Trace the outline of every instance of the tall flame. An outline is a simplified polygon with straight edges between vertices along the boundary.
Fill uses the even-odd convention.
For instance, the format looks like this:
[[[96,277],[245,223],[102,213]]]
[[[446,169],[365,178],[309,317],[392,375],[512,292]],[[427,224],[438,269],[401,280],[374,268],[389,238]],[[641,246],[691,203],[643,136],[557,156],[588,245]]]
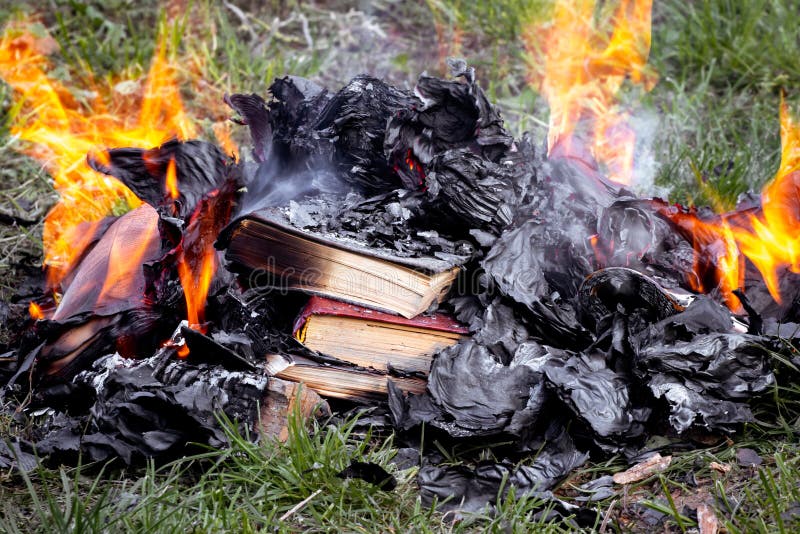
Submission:
[[[651,14],[652,0],[621,0],[611,19],[611,33],[593,23],[596,5],[595,0],[556,0],[552,20],[530,24],[526,29],[524,36],[530,60],[529,80],[547,100],[550,110],[548,138],[548,153],[558,145],[569,155],[573,143],[587,143],[595,159],[606,167],[610,179],[627,186],[633,182],[635,135],[629,124],[630,114],[619,105],[618,94],[626,78],[649,91],[655,83],[656,77],[646,66],[651,40]],[[577,152],[582,148],[577,146],[573,149]]]
[[[786,270],[800,274],[800,127],[790,113],[787,105],[782,96],[780,110],[782,154],[779,168],[773,180],[762,190],[760,210],[745,216],[740,213],[725,214],[712,221],[701,220],[694,212],[664,212],[693,242],[695,250],[694,275],[699,282],[689,284],[694,290],[705,291],[718,288],[729,307],[737,311],[741,309],[738,298],[731,292],[738,288],[744,289],[745,257],[758,269],[770,294],[776,302],[781,303],[780,273]],[[710,278],[711,284],[703,283]]]
[[[179,253],[177,267],[185,298],[189,327],[205,333],[205,305],[218,261],[217,252],[214,246],[217,237],[229,220],[231,215],[235,193],[232,183],[227,183],[222,188],[212,191],[200,201],[189,219]],[[186,355],[185,351],[181,355]]]
[[[787,105],[782,95],[780,109],[781,138],[782,150],[780,166],[773,180],[763,188],[761,199],[762,208],[761,213],[750,217],[750,227],[734,228],[734,234],[741,251],[759,270],[772,297],[779,303],[781,302],[778,277],[783,268],[795,273],[800,273],[800,128],[790,113]]]
[[[139,89],[136,82],[126,82],[117,86],[134,87],[134,98],[126,94],[130,91],[100,91],[92,79],[83,80],[92,90],[88,104],[81,105],[64,85],[46,75],[49,64],[46,54],[56,46],[50,37],[38,38],[32,33],[30,23],[16,23],[7,28],[0,39],[0,75],[16,93],[19,111],[13,118],[11,133],[22,141],[21,150],[42,162],[50,172],[60,199],[45,218],[43,237],[49,286],[55,288],[81,257],[92,236],[92,225],[107,215],[139,206],[142,201],[117,180],[94,171],[85,163],[88,152],[103,161],[105,147],[153,147],[174,136],[184,139],[196,137],[197,126],[185,111],[177,80],[177,66],[167,53],[166,39],[161,39],[143,87]],[[113,100],[113,110],[105,104]]]
[[[52,289],[58,289],[64,277],[74,269],[106,216],[137,207],[143,202],[117,179],[93,171],[86,163],[87,153],[102,162],[108,160],[106,148],[123,147],[152,148],[172,137],[183,139],[197,137],[197,125],[186,112],[180,93],[177,63],[167,53],[166,39],[161,38],[142,88],[136,81],[126,81],[105,92],[99,90],[92,79],[83,80],[93,91],[88,104],[80,105],[64,85],[46,75],[49,65],[45,55],[57,47],[52,39],[35,37],[29,22],[8,26],[0,39],[0,76],[16,91],[18,113],[14,114],[11,132],[22,141],[20,150],[46,164],[61,199],[46,216],[43,233],[48,281]],[[231,213],[225,212],[222,218],[214,218],[213,209],[223,210],[214,203],[218,190],[202,201],[187,224],[187,236],[180,248],[177,268],[186,298],[188,319],[192,327],[202,330],[205,302],[216,267],[216,253],[212,242]],[[103,281],[102,293],[110,290],[135,291],[126,287],[126,270],[140,268],[144,249],[129,248],[123,253],[110,256],[108,274]],[[166,194],[175,201],[179,196],[177,164],[172,158],[166,169]],[[237,152],[226,124],[215,123],[213,129],[224,151],[236,157]],[[44,316],[35,302],[30,304],[30,315],[36,319]],[[151,243],[154,235],[145,235],[142,242]],[[203,210],[213,212],[205,218]],[[105,102],[114,102],[111,110]],[[157,232],[154,224],[148,231]]]

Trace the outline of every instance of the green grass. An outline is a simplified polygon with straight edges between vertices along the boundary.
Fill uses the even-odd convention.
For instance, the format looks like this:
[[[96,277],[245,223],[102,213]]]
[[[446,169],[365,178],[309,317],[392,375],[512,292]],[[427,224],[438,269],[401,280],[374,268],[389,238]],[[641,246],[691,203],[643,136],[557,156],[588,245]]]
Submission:
[[[651,135],[656,167],[656,183],[667,191],[671,199],[689,204],[711,204],[729,210],[740,193],[759,188],[774,175],[780,156],[778,113],[780,89],[786,90],[790,99],[800,100],[800,94],[792,94],[800,84],[800,26],[788,22],[800,11],[798,0],[700,0],[694,1],[668,0],[654,3],[652,44],[649,63],[659,75],[659,82],[641,103],[640,113],[656,116],[657,122],[645,133]],[[429,0],[436,19],[447,26],[446,36],[460,32],[462,54],[476,66],[492,97],[500,101],[515,132],[531,128],[541,136],[546,132],[547,110],[525,83],[525,56],[521,33],[533,10],[549,3],[512,0],[491,3]]]
[[[658,158],[662,165],[659,174],[659,183],[674,187],[673,198],[684,202],[713,203],[719,198],[725,207],[731,207],[738,194],[752,188],[758,189],[775,174],[780,157],[778,110],[780,89],[787,90],[790,100],[800,97],[796,92],[800,78],[800,28],[786,22],[800,7],[796,0],[759,0],[744,2],[720,0],[701,0],[696,2],[656,2],[651,62],[660,73],[661,79],[651,95],[652,104],[661,114],[664,126],[657,143],[664,147]],[[704,186],[699,186],[692,164],[706,181]]]
[[[41,11],[42,21],[60,45],[52,72],[68,86],[84,90],[79,80],[88,73],[105,84],[145,74],[159,31],[168,29],[172,45],[187,57],[187,68],[202,68],[208,85],[185,91],[189,109],[200,113],[207,98],[228,91],[263,92],[274,77],[289,74],[308,76],[334,87],[363,69],[408,86],[422,70],[444,75],[443,54],[460,54],[476,66],[481,83],[501,106],[514,134],[530,128],[541,141],[547,121],[547,108],[525,81],[526,65],[521,35],[526,19],[546,2],[437,0],[410,2],[374,1],[369,16],[359,11],[359,2],[336,1],[317,7],[298,2],[237,2],[238,10],[210,0],[198,0],[170,19],[155,0],[53,0]],[[534,517],[542,504],[534,499],[509,497],[495,514],[481,514],[455,523],[419,504],[413,470],[398,472],[388,463],[395,450],[390,442],[358,436],[353,424],[316,426],[311,433],[295,421],[289,442],[254,445],[232,433],[233,447],[165,466],[124,472],[101,466],[41,468],[25,477],[15,473],[0,472],[0,530],[12,532],[111,531],[443,531],[526,531],[568,529]],[[641,102],[643,112],[658,118],[652,130],[656,181],[676,201],[730,208],[742,191],[757,189],[774,174],[779,160],[778,107],[780,89],[787,90],[790,103],[800,100],[800,26],[795,22],[800,0],[666,0],[655,2],[651,64],[659,74],[659,83]],[[607,530],[648,530],[638,518],[637,502],[665,514],[670,531],[693,529],[692,505],[700,499],[710,503],[728,532],[790,532],[799,530],[800,472],[797,439],[800,428],[800,390],[794,370],[781,366],[778,387],[755,408],[759,420],[734,441],[676,455],[670,468],[596,504],[599,522],[608,519]],[[0,210],[40,221],[55,198],[42,166],[18,154],[5,126],[0,133]],[[40,225],[24,229],[0,225],[0,299],[7,299],[19,277],[10,268],[26,256],[33,261],[41,255]],[[343,481],[333,475],[353,459],[375,461],[396,474],[400,484],[389,494],[358,481]],[[576,471],[557,491],[566,500],[576,497],[578,484],[625,467],[617,458]],[[735,466],[735,450],[744,446],[756,449],[766,461],[759,469]],[[0,23],[42,6],[0,0]],[[0,83],[0,121],[5,125],[13,95]],[[281,522],[279,518],[311,494],[308,504]],[[0,434],[6,435],[17,423],[1,420]],[[710,467],[712,461],[732,467],[722,474]],[[685,482],[692,472],[698,487]]]
[[[266,531],[289,532],[412,532],[495,530],[558,532],[564,529],[546,518],[533,517],[542,507],[541,500],[509,497],[496,513],[467,514],[456,523],[420,503],[414,481],[417,467],[399,471],[390,462],[395,453],[391,440],[377,440],[356,431],[355,419],[340,425],[315,425],[310,431],[298,417],[291,417],[289,438],[285,443],[269,442],[257,445],[236,433],[234,425],[226,424],[233,447],[220,451],[211,451],[159,468],[151,464],[141,470],[114,472],[103,466],[52,469],[40,468],[31,474],[15,474],[0,487],[0,529],[4,532],[186,532],[247,532]],[[387,468],[398,480],[398,487],[389,493],[358,479],[344,480],[335,476],[353,460],[375,462]]]

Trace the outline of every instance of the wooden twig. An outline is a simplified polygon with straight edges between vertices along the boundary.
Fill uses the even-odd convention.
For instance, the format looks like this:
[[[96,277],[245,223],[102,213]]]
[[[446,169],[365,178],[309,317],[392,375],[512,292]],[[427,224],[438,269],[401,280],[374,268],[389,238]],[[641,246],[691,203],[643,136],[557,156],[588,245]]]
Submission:
[[[279,518],[279,521],[284,521],[290,517],[295,513],[301,509],[316,496],[321,493],[322,489],[318,489],[306,498],[301,501],[285,513]]]

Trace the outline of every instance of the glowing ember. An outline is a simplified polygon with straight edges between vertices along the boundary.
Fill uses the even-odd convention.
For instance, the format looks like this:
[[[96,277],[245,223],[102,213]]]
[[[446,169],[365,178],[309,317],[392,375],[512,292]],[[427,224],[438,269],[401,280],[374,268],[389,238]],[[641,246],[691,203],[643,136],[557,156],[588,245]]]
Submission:
[[[40,320],[46,318],[40,306],[31,300],[28,307],[30,317],[34,320]]]
[[[151,148],[174,136],[185,139],[197,136],[196,125],[184,111],[176,76],[176,63],[169,59],[164,40],[160,43],[139,98],[132,98],[118,92],[110,98],[100,92],[92,80],[85,80],[85,85],[93,89],[91,99],[87,105],[82,106],[72,98],[68,89],[46,75],[48,63],[45,55],[56,47],[51,38],[35,38],[29,26],[23,23],[8,27],[0,40],[0,75],[15,91],[21,110],[12,117],[11,133],[25,142],[21,149],[27,154],[43,162],[52,175],[61,200],[52,208],[45,221],[43,237],[49,286],[56,288],[82,255],[91,234],[81,223],[91,223],[111,214],[137,207],[142,203],[128,188],[114,179],[91,170],[85,162],[88,153],[102,160],[106,154],[95,152],[106,147],[132,147]],[[106,101],[114,101],[114,110],[106,107]]]
[[[593,252],[599,268],[605,267],[607,263],[606,255],[602,249],[599,242],[599,236],[596,234],[594,234],[589,237],[589,241],[591,248]]]
[[[178,346],[177,351],[177,356],[182,359],[186,358],[190,354],[190,350],[188,346],[185,344]]]
[[[595,0],[556,0],[552,20],[529,25],[524,36],[531,63],[529,79],[546,99],[550,109],[548,152],[560,145],[565,155],[581,151],[583,142],[588,144],[596,161],[606,167],[609,178],[621,184],[632,184],[635,135],[628,123],[629,113],[619,106],[617,94],[626,78],[648,90],[654,85],[657,77],[646,69],[651,37],[651,0],[621,0],[611,20],[611,34],[595,23]]]
[[[421,164],[417,161],[412,152],[410,148],[407,152],[405,159],[405,162],[410,172],[413,173],[416,178],[418,185],[423,185],[425,182],[425,173],[423,168]]]

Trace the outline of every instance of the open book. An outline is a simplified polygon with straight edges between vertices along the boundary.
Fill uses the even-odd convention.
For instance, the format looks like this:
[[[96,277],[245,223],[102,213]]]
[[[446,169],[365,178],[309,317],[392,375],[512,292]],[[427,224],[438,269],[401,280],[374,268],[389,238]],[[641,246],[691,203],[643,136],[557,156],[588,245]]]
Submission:
[[[452,262],[432,257],[414,257],[400,256],[385,248],[372,247],[354,240],[302,230],[289,224],[275,208],[252,213],[233,222],[220,237],[219,246],[226,249],[226,257],[235,269],[248,271],[250,285],[275,288],[279,290],[299,290],[401,315],[410,319],[428,309],[434,301],[441,299],[451,286],[459,270]]]

